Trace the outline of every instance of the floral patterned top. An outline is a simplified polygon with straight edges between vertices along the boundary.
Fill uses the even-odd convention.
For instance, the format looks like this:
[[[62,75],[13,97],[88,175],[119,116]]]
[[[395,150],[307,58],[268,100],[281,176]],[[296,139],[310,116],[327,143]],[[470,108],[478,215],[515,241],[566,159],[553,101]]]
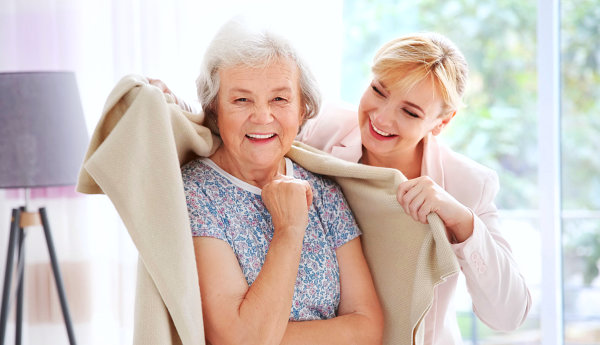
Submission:
[[[270,214],[262,202],[261,189],[240,180],[224,171],[208,158],[201,158],[186,164],[182,169],[184,186],[193,236],[202,236],[220,239],[228,243],[234,251],[249,286],[254,282],[263,266],[274,232]],[[313,190],[313,202],[309,210],[309,223],[305,234],[290,316],[291,322],[335,318],[340,299],[339,269],[335,249],[360,235],[360,231],[338,185],[329,179],[308,171],[286,158],[286,175],[309,181]]]

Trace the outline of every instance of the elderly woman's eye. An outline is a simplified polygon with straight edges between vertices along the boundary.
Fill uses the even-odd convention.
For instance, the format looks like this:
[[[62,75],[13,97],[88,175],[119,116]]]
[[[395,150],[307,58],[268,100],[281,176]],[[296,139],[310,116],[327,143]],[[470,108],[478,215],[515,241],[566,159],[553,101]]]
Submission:
[[[239,98],[235,99],[235,102],[246,102],[249,100],[246,98]]]
[[[277,101],[286,101],[286,99],[282,97],[276,97],[272,100]]]

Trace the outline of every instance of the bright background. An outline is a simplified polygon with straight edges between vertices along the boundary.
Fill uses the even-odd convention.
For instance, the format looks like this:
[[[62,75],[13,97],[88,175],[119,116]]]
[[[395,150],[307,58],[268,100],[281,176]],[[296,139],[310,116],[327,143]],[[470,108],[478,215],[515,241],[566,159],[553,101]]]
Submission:
[[[474,317],[464,284],[456,300],[462,333],[466,344],[600,344],[600,279],[598,273],[600,253],[600,143],[597,136],[600,131],[600,1],[596,0],[466,0],[380,1],[356,0],[254,1],[142,0],[4,0],[0,1],[0,71],[70,70],[76,73],[89,132],[93,132],[108,93],[123,75],[134,73],[163,79],[177,94],[188,100],[195,99],[194,82],[205,46],[221,24],[236,13],[251,13],[287,34],[309,60],[327,99],[339,99],[356,104],[369,80],[369,62],[378,46],[396,36],[415,31],[439,31],[453,40],[465,54],[471,69],[465,107],[441,137],[458,151],[498,171],[502,187],[497,200],[503,222],[503,228],[531,290],[535,304],[527,321],[518,331],[505,334],[492,331]],[[47,206],[79,344],[131,344],[137,253],[110,202],[103,196],[81,196],[68,187],[33,190],[31,207]],[[57,343],[68,344],[40,231],[31,228],[27,241],[25,344]],[[6,256],[10,209],[24,203],[23,192],[0,190],[0,232],[0,259]],[[7,341],[12,341],[13,324],[9,324]]]

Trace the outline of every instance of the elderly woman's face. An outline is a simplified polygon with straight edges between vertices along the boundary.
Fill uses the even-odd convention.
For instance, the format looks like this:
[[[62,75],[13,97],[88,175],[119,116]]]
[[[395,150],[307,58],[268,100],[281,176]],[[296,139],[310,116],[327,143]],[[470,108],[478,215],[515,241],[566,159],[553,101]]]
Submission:
[[[223,153],[240,164],[264,168],[276,167],[290,148],[294,139],[297,135],[302,118],[298,68],[293,61],[286,59],[279,59],[265,68],[252,68],[245,66],[235,66],[219,70],[220,84],[217,109],[217,123],[223,143]]]

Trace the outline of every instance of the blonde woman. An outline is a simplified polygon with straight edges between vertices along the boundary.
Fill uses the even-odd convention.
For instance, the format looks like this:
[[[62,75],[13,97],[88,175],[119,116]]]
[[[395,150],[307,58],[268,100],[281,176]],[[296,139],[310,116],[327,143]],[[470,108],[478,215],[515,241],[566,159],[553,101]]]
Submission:
[[[495,172],[453,151],[436,140],[436,136],[447,126],[460,108],[466,84],[468,69],[464,56],[452,42],[443,36],[435,33],[421,33],[397,38],[385,44],[375,55],[372,68],[373,79],[363,94],[357,113],[350,109],[327,110],[308,122],[299,136],[299,140],[344,159],[369,165],[399,169],[408,179],[398,189],[397,198],[407,214],[419,222],[426,223],[426,214],[436,212],[446,225],[448,238],[458,260],[473,302],[473,310],[480,320],[493,329],[505,331],[514,330],[524,322],[531,305],[530,293],[512,256],[509,244],[501,234],[497,209],[493,201],[499,189],[498,177]],[[425,338],[427,344],[462,344],[452,300],[458,279],[456,274],[436,288],[433,304],[425,319]]]

